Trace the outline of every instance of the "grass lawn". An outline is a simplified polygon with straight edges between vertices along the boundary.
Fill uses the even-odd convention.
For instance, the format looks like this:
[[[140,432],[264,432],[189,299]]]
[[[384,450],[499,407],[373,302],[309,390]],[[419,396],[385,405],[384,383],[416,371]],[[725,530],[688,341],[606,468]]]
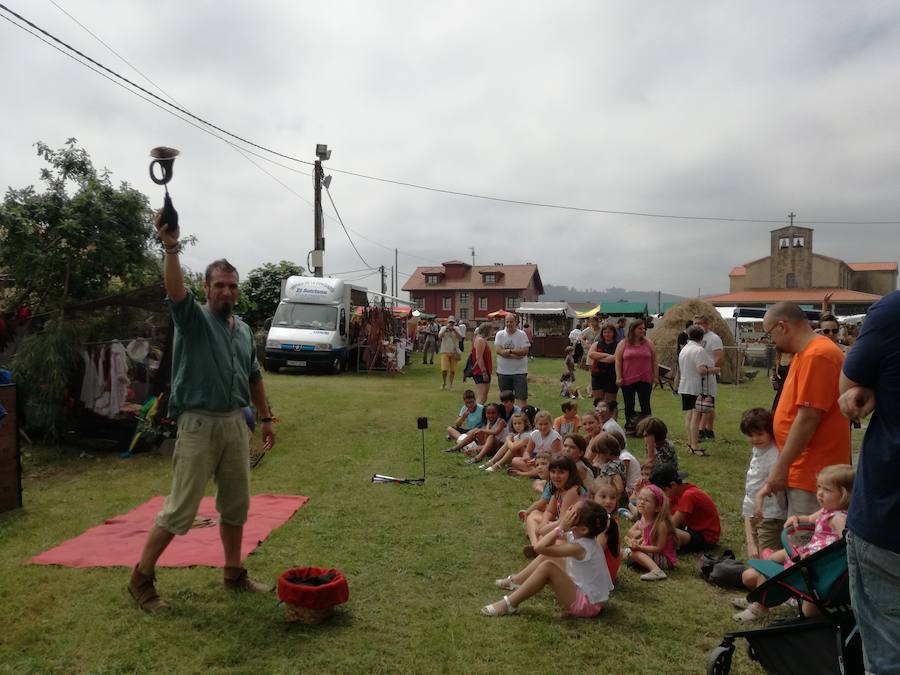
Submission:
[[[525,538],[515,514],[532,500],[526,481],[484,473],[462,463],[461,455],[439,453],[446,444],[443,431],[460,406],[462,386],[451,392],[440,391],[438,366],[422,366],[416,358],[407,373],[390,379],[381,374],[328,376],[267,375],[267,389],[279,420],[277,446],[252,473],[252,492],[308,495],[312,499],[248,558],[247,566],[256,578],[273,581],[286,568],[307,564],[339,567],[349,578],[351,597],[330,622],[314,627],[286,624],[274,597],[233,596],[222,591],[220,569],[159,569],[158,587],[172,609],[155,617],[138,612],[124,588],[130,571],[124,568],[80,570],[29,565],[30,557],[169,489],[170,458],[151,452],[125,461],[109,453],[81,459],[75,449],[25,447],[25,509],[0,515],[0,673],[228,672],[241,673],[337,672],[702,672],[709,651],[733,625],[728,595],[700,580],[694,557],[684,556],[668,581],[644,583],[633,570],[622,568],[616,590],[599,620],[564,620],[550,590],[525,604],[519,616],[490,619],[479,616],[478,607],[503,595],[491,583],[525,565],[520,550]],[[744,547],[739,511],[749,450],[737,427],[742,409],[771,403],[772,392],[763,374],[748,385],[720,387],[716,442],[705,444],[713,456],[692,458],[685,450],[679,398],[655,389],[653,411],[667,422],[678,445],[681,464],[721,507],[725,545],[740,554]],[[532,362],[531,402],[558,414],[560,360],[539,359]],[[372,485],[371,474],[420,475],[420,438],[415,419],[425,414],[431,423],[426,438],[428,477],[425,486]],[[759,673],[739,647],[732,673]],[[631,438],[628,447],[642,459],[645,451]]]

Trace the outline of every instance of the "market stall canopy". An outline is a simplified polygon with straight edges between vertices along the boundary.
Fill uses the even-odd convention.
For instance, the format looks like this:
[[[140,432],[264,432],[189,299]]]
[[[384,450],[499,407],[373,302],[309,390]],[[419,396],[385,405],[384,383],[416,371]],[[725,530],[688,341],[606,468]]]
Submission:
[[[577,318],[582,319],[589,318],[594,316],[601,312],[601,307],[599,304],[595,307],[584,311],[580,311],[576,313]]]
[[[576,318],[576,314],[567,303],[555,302],[522,302],[516,309],[516,314],[541,315],[563,315],[569,318]]]
[[[508,315],[512,314],[512,312],[509,312],[503,309],[501,309],[487,314],[487,317],[493,319],[500,318],[504,318]]]
[[[413,310],[409,307],[404,307],[396,306],[391,309],[395,318],[402,319],[408,318]],[[357,306],[354,311],[355,316],[361,316],[365,308],[361,306]]]
[[[604,314],[609,316],[620,317],[626,316],[639,317],[643,317],[648,315],[648,307],[647,303],[635,302],[611,302],[609,303],[602,303],[601,307]]]

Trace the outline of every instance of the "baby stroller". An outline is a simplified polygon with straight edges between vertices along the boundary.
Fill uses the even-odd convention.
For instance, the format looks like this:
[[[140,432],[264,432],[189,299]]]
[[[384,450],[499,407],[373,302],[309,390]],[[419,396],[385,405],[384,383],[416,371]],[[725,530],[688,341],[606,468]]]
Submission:
[[[766,581],[748,594],[747,599],[770,609],[793,598],[797,600],[799,617],[771,621],[766,627],[727,633],[721,644],[710,652],[707,663],[707,675],[718,675],[729,673],[737,637],[748,641],[748,655],[768,672],[778,675],[809,674],[863,675],[864,671],[861,643],[850,604],[849,581],[845,541],[841,539],[785,569],[781,563],[763,560],[750,560],[749,565],[767,577]],[[802,608],[804,601],[815,605],[821,616],[803,617]],[[782,533],[782,541],[789,554],[794,555],[790,532]]]

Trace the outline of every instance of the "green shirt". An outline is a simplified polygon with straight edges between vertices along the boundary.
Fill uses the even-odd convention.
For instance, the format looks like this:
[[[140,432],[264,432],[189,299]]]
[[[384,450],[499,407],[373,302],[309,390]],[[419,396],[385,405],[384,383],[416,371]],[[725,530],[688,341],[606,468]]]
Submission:
[[[168,301],[175,325],[172,384],[168,410],[169,417],[174,418],[186,410],[229,411],[250,405],[250,385],[261,378],[253,336],[249,326],[235,317],[233,326],[196,301],[190,290],[181,302]]]

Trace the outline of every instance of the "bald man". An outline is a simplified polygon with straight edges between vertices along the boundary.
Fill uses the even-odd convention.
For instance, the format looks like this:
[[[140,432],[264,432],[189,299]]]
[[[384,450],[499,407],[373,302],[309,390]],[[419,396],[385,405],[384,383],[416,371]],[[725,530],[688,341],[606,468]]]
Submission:
[[[842,351],[828,338],[815,333],[802,309],[794,303],[781,302],[768,309],[763,320],[763,328],[779,351],[794,355],[774,416],[775,439],[780,451],[779,457],[757,499],[787,489],[789,515],[808,515],[820,509],[816,499],[816,476],[821,469],[830,465],[851,463],[850,428],[838,405],[840,377],[844,359]]]

